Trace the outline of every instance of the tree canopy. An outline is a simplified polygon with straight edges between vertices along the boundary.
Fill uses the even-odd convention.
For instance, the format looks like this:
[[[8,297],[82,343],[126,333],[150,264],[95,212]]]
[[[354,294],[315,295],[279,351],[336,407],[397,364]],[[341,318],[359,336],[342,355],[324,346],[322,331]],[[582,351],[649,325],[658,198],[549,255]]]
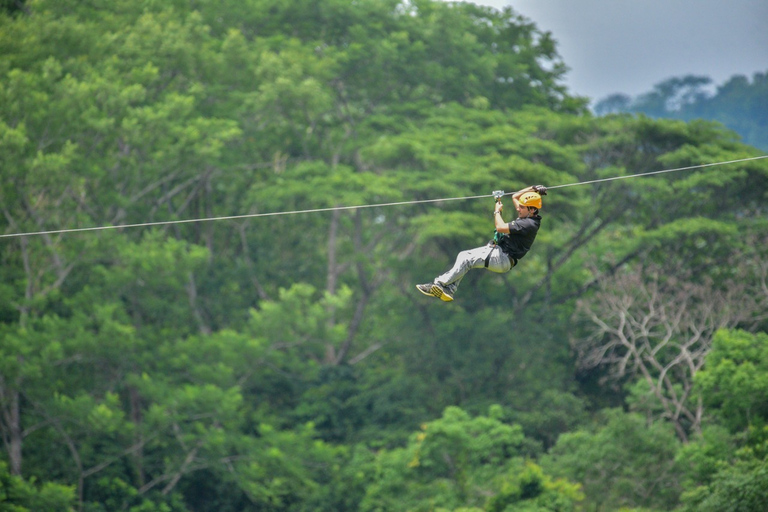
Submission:
[[[703,119],[720,122],[739,134],[746,143],[768,152],[768,138],[766,134],[768,111],[765,100],[768,95],[768,72],[753,73],[752,79],[744,75],[735,75],[712,90],[712,79],[705,76],[690,75],[670,78],[654,86],[653,90],[633,98],[625,94],[618,93],[599,100],[595,105],[595,111],[599,114],[622,112],[642,113],[657,118],[669,118],[686,120]]]
[[[0,504],[9,510],[158,511],[567,511],[620,507],[669,510],[735,503],[742,483],[760,498],[766,462],[764,394],[768,288],[766,211],[768,163],[764,160],[557,189],[545,197],[542,226],[531,253],[509,274],[472,273],[453,304],[427,300],[412,287],[449,267],[458,251],[485,243],[493,234],[491,190],[578,183],[759,156],[734,133],[717,122],[615,114],[596,117],[562,85],[566,69],[552,36],[512,10],[430,0],[238,0],[186,2],[31,0],[0,3],[0,211],[0,352]],[[260,217],[245,215],[396,202],[409,204]],[[234,216],[238,218],[136,227],[126,225]],[[488,194],[488,200],[420,202]],[[50,231],[99,226],[115,229],[67,233]],[[751,511],[759,500],[738,502]]]

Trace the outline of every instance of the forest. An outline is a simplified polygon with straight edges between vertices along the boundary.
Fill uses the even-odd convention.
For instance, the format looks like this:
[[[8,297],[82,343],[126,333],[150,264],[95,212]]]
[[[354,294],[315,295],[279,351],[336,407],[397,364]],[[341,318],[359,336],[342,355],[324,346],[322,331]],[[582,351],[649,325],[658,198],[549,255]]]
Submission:
[[[746,75],[736,75],[716,87],[714,92],[710,91],[713,85],[713,80],[706,76],[688,75],[670,78],[655,85],[652,91],[633,97],[618,92],[596,102],[594,110],[598,114],[617,113],[621,112],[642,113],[655,118],[668,118],[685,120],[704,119],[717,121],[739,134],[744,142],[764,151],[768,151],[768,70],[764,72],[754,73],[751,81]]]
[[[762,511],[768,499],[768,158],[723,123],[697,118],[678,120],[637,113],[592,114],[588,99],[568,93],[555,37],[512,10],[431,0],[7,0],[0,3],[0,342],[0,511],[154,512],[386,512],[662,512]],[[493,189],[511,192],[536,183],[552,187],[544,199],[541,228],[531,252],[507,275],[473,269],[451,304],[423,296],[414,288],[450,267],[459,251],[485,244],[493,235]],[[505,197],[504,220],[513,220],[512,202]]]

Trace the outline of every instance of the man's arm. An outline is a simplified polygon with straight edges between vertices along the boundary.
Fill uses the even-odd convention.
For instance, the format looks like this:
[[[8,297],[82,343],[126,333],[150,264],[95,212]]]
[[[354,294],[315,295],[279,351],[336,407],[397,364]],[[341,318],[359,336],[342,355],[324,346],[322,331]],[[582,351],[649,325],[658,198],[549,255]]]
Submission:
[[[495,228],[497,232],[506,234],[510,233],[508,224],[504,222],[502,216],[501,211],[503,206],[501,201],[497,201],[495,206],[494,217]]]
[[[534,185],[520,190],[512,195],[512,199],[516,210],[519,205],[519,199],[522,195],[523,194],[527,192],[535,191]]]

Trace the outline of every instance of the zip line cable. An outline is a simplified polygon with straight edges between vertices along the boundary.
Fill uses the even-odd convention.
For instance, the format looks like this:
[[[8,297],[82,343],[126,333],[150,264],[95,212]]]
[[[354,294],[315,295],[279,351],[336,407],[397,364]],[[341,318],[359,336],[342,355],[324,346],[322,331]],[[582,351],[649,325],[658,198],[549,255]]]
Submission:
[[[685,167],[650,172],[624,176],[592,180],[578,183],[558,185],[546,188],[549,190],[579,185],[590,184],[601,182],[639,177],[647,176],[693,169],[748,161],[768,158],[768,154],[760,156],[721,162],[697,165]]]
[[[144,227],[190,223],[263,217],[313,213],[333,211],[396,206],[414,204],[420,204],[474,199],[493,197],[492,193],[481,195],[449,198],[431,199],[348,206],[344,206],[288,211],[245,214],[240,215],[152,222],[129,224],[63,229],[33,232],[28,232],[5,234],[0,234],[0,238],[5,238],[81,232]],[[547,190],[625,179],[668,173],[756,160],[768,158],[768,155],[758,156],[728,161],[696,165],[624,176],[620,176],[552,186],[548,186]],[[507,193],[503,195],[511,195],[514,193]]]

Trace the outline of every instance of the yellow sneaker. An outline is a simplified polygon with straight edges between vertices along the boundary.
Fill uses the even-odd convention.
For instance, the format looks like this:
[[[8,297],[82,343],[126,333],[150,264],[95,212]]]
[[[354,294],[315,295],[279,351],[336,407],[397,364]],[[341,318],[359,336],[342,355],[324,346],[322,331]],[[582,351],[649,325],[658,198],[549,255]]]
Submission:
[[[440,284],[429,283],[425,284],[416,285],[416,287],[422,294],[439,298],[443,301],[449,302],[454,300],[452,295],[448,289]]]

